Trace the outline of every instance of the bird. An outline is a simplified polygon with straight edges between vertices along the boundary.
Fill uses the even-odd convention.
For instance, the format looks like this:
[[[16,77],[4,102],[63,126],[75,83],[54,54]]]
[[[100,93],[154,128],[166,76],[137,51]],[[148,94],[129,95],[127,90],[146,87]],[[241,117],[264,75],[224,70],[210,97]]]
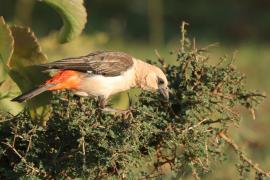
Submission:
[[[163,71],[158,67],[143,61],[123,52],[111,51],[95,51],[83,56],[67,58],[48,63],[37,65],[49,70],[56,70],[56,73],[42,84],[37,87],[14,98],[12,101],[21,102],[28,100],[46,91],[65,90],[65,89],[70,90],[76,95],[89,97],[97,97],[99,101],[99,107],[104,110],[107,106],[108,99],[113,95],[130,89],[135,87],[139,87],[143,90],[154,92],[158,91],[163,95],[165,99],[169,100],[169,94],[168,81]]]

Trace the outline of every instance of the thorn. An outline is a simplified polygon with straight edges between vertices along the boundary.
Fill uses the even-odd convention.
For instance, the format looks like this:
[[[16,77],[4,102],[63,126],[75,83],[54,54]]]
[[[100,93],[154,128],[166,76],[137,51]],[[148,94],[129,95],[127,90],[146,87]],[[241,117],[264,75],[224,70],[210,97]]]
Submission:
[[[254,108],[251,108],[250,110],[253,120],[256,120],[256,116]]]

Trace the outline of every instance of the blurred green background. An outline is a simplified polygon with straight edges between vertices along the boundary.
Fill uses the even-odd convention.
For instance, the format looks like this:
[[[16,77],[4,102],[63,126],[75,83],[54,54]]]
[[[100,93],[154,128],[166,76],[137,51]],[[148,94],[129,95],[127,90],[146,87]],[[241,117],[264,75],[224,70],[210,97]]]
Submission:
[[[270,61],[270,0],[234,0],[220,1],[206,0],[202,1],[190,0],[117,0],[110,1],[106,0],[85,0],[85,6],[87,7],[88,21],[84,33],[73,41],[67,44],[58,44],[56,36],[56,32],[62,25],[61,19],[55,11],[49,7],[35,0],[0,0],[0,16],[4,16],[8,23],[30,26],[36,34],[40,41],[42,48],[50,60],[54,60],[70,56],[83,55],[98,49],[106,49],[124,51],[144,60],[149,59],[156,60],[154,49],[158,49],[160,53],[169,63],[173,63],[176,58],[168,53],[177,48],[179,41],[179,27],[182,21],[186,21],[190,24],[188,31],[191,38],[196,37],[197,47],[201,47],[214,42],[219,42],[220,46],[211,49],[211,62],[217,62],[219,57],[227,55],[231,57],[234,50],[238,50],[236,64],[240,70],[248,76],[247,82],[249,89],[258,89],[270,94],[270,77],[269,73]],[[250,157],[261,165],[263,169],[270,169],[270,110],[270,100],[268,96],[265,101],[260,107],[257,112],[257,119],[253,121],[250,113],[241,109],[238,110],[243,112],[243,118],[240,128],[231,130],[235,140]],[[214,171],[205,179],[234,179],[238,177],[233,160],[235,158],[232,154],[227,162],[223,164],[216,164]]]

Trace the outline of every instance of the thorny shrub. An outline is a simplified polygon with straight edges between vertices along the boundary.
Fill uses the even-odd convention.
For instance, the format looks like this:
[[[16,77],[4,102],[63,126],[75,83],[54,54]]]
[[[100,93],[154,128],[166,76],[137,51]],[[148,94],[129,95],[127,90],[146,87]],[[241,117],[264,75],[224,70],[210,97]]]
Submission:
[[[35,120],[31,120],[29,114],[25,111],[16,116],[1,114],[2,119],[0,125],[0,178],[14,178],[30,176],[38,178],[52,178],[63,177],[72,179],[78,177],[93,179],[98,178],[148,178],[155,177],[170,173],[172,177],[182,177],[189,173],[197,179],[210,172],[210,165],[218,161],[223,162],[227,154],[225,145],[231,146],[239,157],[237,161],[237,168],[242,176],[253,169],[259,179],[270,175],[261,169],[252,162],[229,137],[227,130],[233,126],[239,124],[240,114],[235,110],[235,106],[241,105],[254,113],[254,109],[266,96],[260,93],[247,90],[245,83],[245,76],[234,67],[231,60],[222,59],[215,65],[209,65],[207,52],[207,48],[198,49],[194,46],[190,46],[189,40],[185,38],[185,28],[183,23],[181,45],[178,51],[173,53],[177,63],[173,65],[166,65],[163,59],[159,57],[160,65],[166,73],[170,84],[171,93],[169,102],[164,102],[159,94],[153,94],[143,91],[130,109],[130,113],[124,115],[120,114],[108,114],[99,109],[95,100],[88,98],[76,98],[69,92],[56,93],[52,101],[52,112],[50,118],[45,127],[40,126]]]

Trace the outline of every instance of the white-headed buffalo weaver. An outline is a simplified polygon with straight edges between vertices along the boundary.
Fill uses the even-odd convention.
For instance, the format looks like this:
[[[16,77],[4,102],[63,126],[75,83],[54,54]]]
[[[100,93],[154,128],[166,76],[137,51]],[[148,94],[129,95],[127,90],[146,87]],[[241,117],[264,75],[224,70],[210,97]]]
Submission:
[[[138,87],[144,90],[151,91],[159,91],[165,98],[169,98],[168,82],[166,77],[160,68],[142,61],[122,52],[104,51],[96,51],[84,56],[64,59],[49,63],[39,65],[49,70],[57,69],[57,73],[50,79],[40,86],[13,99],[13,101],[23,102],[36,96],[45,91],[50,91],[67,89],[73,91],[76,95],[83,96],[94,96],[99,98],[99,103],[101,108],[105,108],[108,98],[112,95],[129,89],[134,87]]]

